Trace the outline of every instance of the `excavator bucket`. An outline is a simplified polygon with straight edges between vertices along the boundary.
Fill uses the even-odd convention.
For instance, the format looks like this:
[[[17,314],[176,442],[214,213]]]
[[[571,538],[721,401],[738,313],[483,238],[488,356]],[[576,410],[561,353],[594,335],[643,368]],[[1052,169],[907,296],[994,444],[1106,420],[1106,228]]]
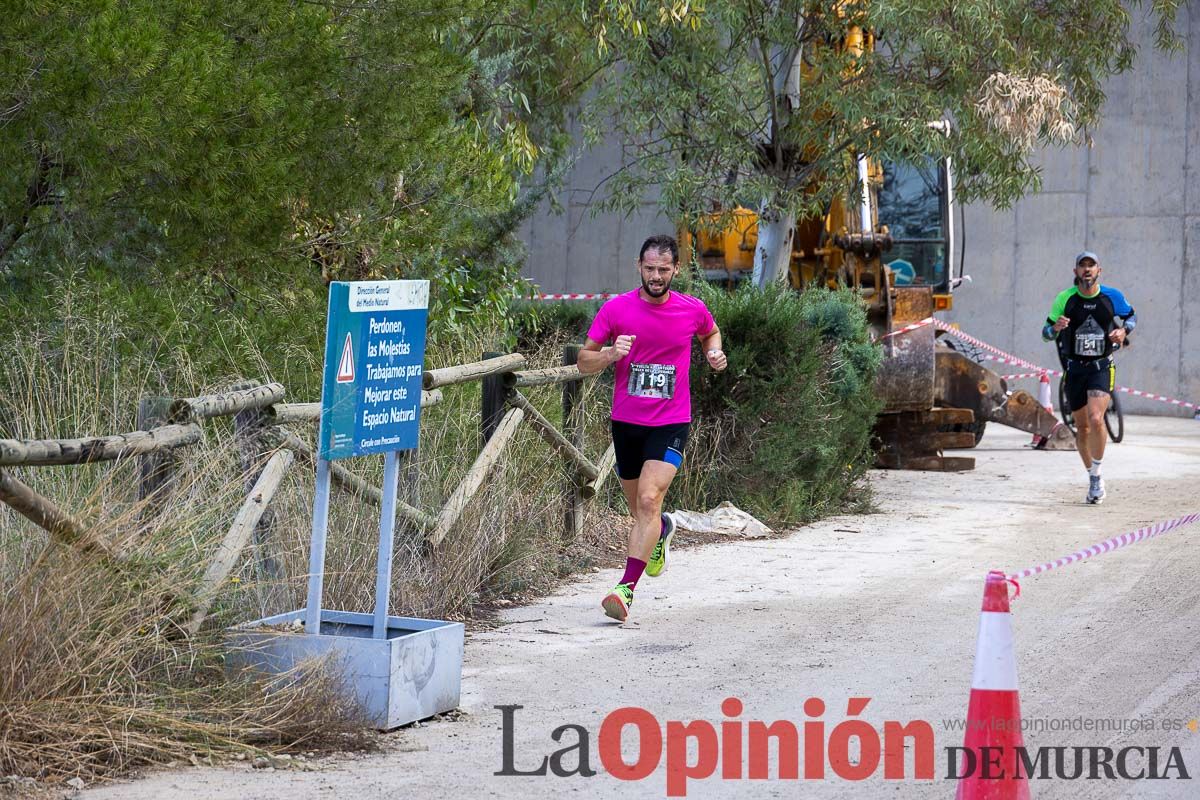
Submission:
[[[939,343],[936,351],[935,388],[936,403],[941,406],[970,409],[973,413],[974,421],[970,430],[976,437],[971,446],[977,443],[987,422],[995,422],[1040,436],[1042,449],[1063,450],[1074,449],[1074,438],[1067,427],[1061,424],[1054,414],[1044,408],[1028,393],[1022,390],[1008,393],[1006,382],[993,372],[954,350]]]
[[[928,324],[905,332],[906,327],[930,318],[933,312],[932,290],[915,288],[892,289],[891,317],[886,322],[887,334],[881,341],[884,357],[876,377],[876,392],[884,401],[884,413],[928,410],[934,406],[935,382],[934,327]]]
[[[974,434],[950,432],[953,427],[969,426],[975,418],[969,409],[931,408],[921,411],[909,411],[879,414],[874,430],[876,441],[876,463],[879,468],[896,469],[942,471],[961,471],[973,469],[975,464],[974,458],[945,456],[943,450],[965,447],[974,444]]]
[[[1041,406],[1034,397],[1024,390],[1018,390],[1011,394],[1006,405],[1004,419],[998,420],[1009,426],[1037,435],[1041,439],[1036,449],[1057,450],[1076,450],[1075,438],[1068,427],[1059,421],[1055,415]]]
[[[974,458],[944,456],[944,450],[975,445],[973,433],[964,433],[974,422],[974,413],[968,408],[944,407],[936,403],[935,329],[928,324],[909,330],[904,329],[933,317],[933,291],[927,287],[892,287],[889,319],[887,323],[888,334],[883,338],[884,359],[877,374],[876,391],[884,401],[884,408],[877,420],[874,431],[877,445],[876,464],[883,468],[922,470],[957,471],[974,469]]]
[[[1067,427],[1025,391],[1008,392],[1006,383],[999,375],[936,340],[933,325],[905,329],[933,315],[932,291],[917,287],[892,288],[888,334],[883,339],[884,358],[877,377],[876,390],[885,403],[875,427],[878,466],[885,468],[951,471],[973,469],[974,458],[945,456],[945,450],[972,448],[978,444],[988,422],[1000,423],[1036,435],[1041,449],[1066,450],[1074,448],[1074,438]]]

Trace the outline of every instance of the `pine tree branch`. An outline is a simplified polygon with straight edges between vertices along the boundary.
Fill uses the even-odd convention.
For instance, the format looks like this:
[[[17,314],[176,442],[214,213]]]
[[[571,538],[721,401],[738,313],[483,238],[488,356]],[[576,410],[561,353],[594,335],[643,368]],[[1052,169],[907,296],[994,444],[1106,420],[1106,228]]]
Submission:
[[[28,231],[33,212],[39,207],[57,204],[60,200],[53,194],[53,188],[49,179],[50,171],[56,164],[44,149],[39,148],[38,153],[37,165],[26,192],[26,201],[18,219],[14,222],[5,222],[0,228],[4,237],[0,242],[0,263],[4,262],[19,241]]]

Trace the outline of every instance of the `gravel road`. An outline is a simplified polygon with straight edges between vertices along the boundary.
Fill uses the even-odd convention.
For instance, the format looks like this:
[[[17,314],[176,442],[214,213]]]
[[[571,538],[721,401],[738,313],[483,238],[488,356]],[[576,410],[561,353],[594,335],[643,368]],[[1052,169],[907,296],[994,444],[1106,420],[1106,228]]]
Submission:
[[[927,720],[936,734],[936,779],[904,780],[845,780],[827,770],[824,780],[755,780],[714,777],[687,783],[688,797],[950,798],[944,748],[962,744],[962,733],[946,726],[966,713],[984,573],[991,567],[1014,571],[1141,526],[1200,509],[1200,424],[1192,419],[1128,418],[1126,443],[1111,447],[1104,461],[1109,498],[1098,508],[1081,503],[1088,483],[1075,453],[1030,452],[1026,434],[992,425],[976,454],[977,470],[956,474],[877,472],[870,475],[881,513],[828,519],[777,539],[739,541],[676,551],[664,577],[643,579],[630,622],[620,627],[603,617],[598,601],[619,575],[611,570],[588,575],[535,605],[507,610],[503,627],[468,637],[463,679],[462,717],[395,732],[382,753],[321,760],[317,771],[190,768],[157,772],[134,781],[84,791],[88,799],[272,798],[521,797],[664,797],[667,773],[663,762],[643,781],[622,782],[604,772],[597,752],[602,719],[621,706],[641,706],[660,721],[727,720],[720,707],[727,696],[742,700],[741,720],[808,722],[804,700],[822,698],[826,733],[845,720],[848,697],[871,698],[861,717],[880,731],[884,721]],[[1026,733],[1027,746],[1139,746],[1178,747],[1191,780],[1044,780],[1033,786],[1035,798],[1200,798],[1200,732],[1157,729],[1165,721],[1200,718],[1200,588],[1194,551],[1199,525],[1024,581],[1013,614],[1023,717],[1045,729]],[[552,740],[553,729],[571,723],[587,730],[593,777],[494,776],[502,766],[502,717],[497,705],[523,705],[513,718],[514,767],[530,771],[547,755],[578,742],[576,731]],[[1047,728],[1090,720],[1108,731],[1066,732]],[[1112,725],[1140,726],[1154,720],[1156,730],[1113,730]],[[626,752],[632,762],[637,738],[629,730]],[[564,762],[569,770],[578,762],[574,752]]]

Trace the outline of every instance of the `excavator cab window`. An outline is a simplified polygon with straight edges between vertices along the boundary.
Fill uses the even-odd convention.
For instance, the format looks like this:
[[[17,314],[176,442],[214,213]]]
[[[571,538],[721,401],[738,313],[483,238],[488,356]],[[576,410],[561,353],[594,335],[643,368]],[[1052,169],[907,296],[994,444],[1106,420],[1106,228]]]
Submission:
[[[944,162],[931,158],[921,163],[887,162],[883,163],[883,182],[878,194],[878,223],[888,227],[893,239],[893,247],[883,254],[883,259],[896,275],[896,285],[932,286],[935,292],[944,292],[949,290],[948,252],[949,246],[947,187],[948,177]]]

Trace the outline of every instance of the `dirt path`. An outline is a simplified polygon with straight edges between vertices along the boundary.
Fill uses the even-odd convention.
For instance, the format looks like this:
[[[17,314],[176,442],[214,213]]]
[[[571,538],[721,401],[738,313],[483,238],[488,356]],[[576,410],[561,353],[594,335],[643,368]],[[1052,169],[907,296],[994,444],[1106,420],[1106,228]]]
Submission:
[[[1134,528],[1200,509],[1200,423],[1184,419],[1133,418],[1124,444],[1111,448],[1105,460],[1109,497],[1099,508],[1081,505],[1087,481],[1075,453],[1030,452],[1024,434],[992,426],[977,452],[978,469],[961,474],[875,473],[872,478],[883,514],[829,519],[779,540],[740,542],[679,551],[661,580],[644,579],[630,624],[618,627],[602,617],[598,601],[618,575],[599,572],[533,606],[507,611],[509,625],[468,639],[461,705],[470,715],[395,733],[387,752],[359,759],[331,760],[316,772],[207,769],[161,772],[136,782],[87,791],[88,798],[246,798],[545,797],[663,797],[666,775],[663,765],[641,782],[620,782],[603,771],[596,742],[603,717],[621,706],[642,706],[660,720],[724,720],[719,704],[730,695],[745,703],[741,720],[808,720],[801,706],[809,696],[825,700],[827,731],[846,718],[847,697],[872,698],[862,717],[881,730],[883,721],[928,720],[935,730],[937,780],[897,782],[876,777],[857,783],[834,777],[798,782],[707,779],[688,784],[690,797],[946,798],[953,795],[942,748],[961,744],[962,735],[942,724],[964,716],[971,676],[983,575],[988,568],[1021,569]],[[1194,527],[1026,581],[1013,615],[1025,720],[1200,718],[1200,596],[1194,551],[1200,527]],[[1028,745],[1151,745],[1180,747],[1191,780],[1038,781],[1036,798],[1183,798],[1200,796],[1200,733],[1176,732],[1026,733]],[[554,728],[573,722],[590,732],[592,777],[496,777],[502,763],[500,704],[515,704],[515,767],[527,771],[557,749],[576,743],[574,732],[552,741]]]

